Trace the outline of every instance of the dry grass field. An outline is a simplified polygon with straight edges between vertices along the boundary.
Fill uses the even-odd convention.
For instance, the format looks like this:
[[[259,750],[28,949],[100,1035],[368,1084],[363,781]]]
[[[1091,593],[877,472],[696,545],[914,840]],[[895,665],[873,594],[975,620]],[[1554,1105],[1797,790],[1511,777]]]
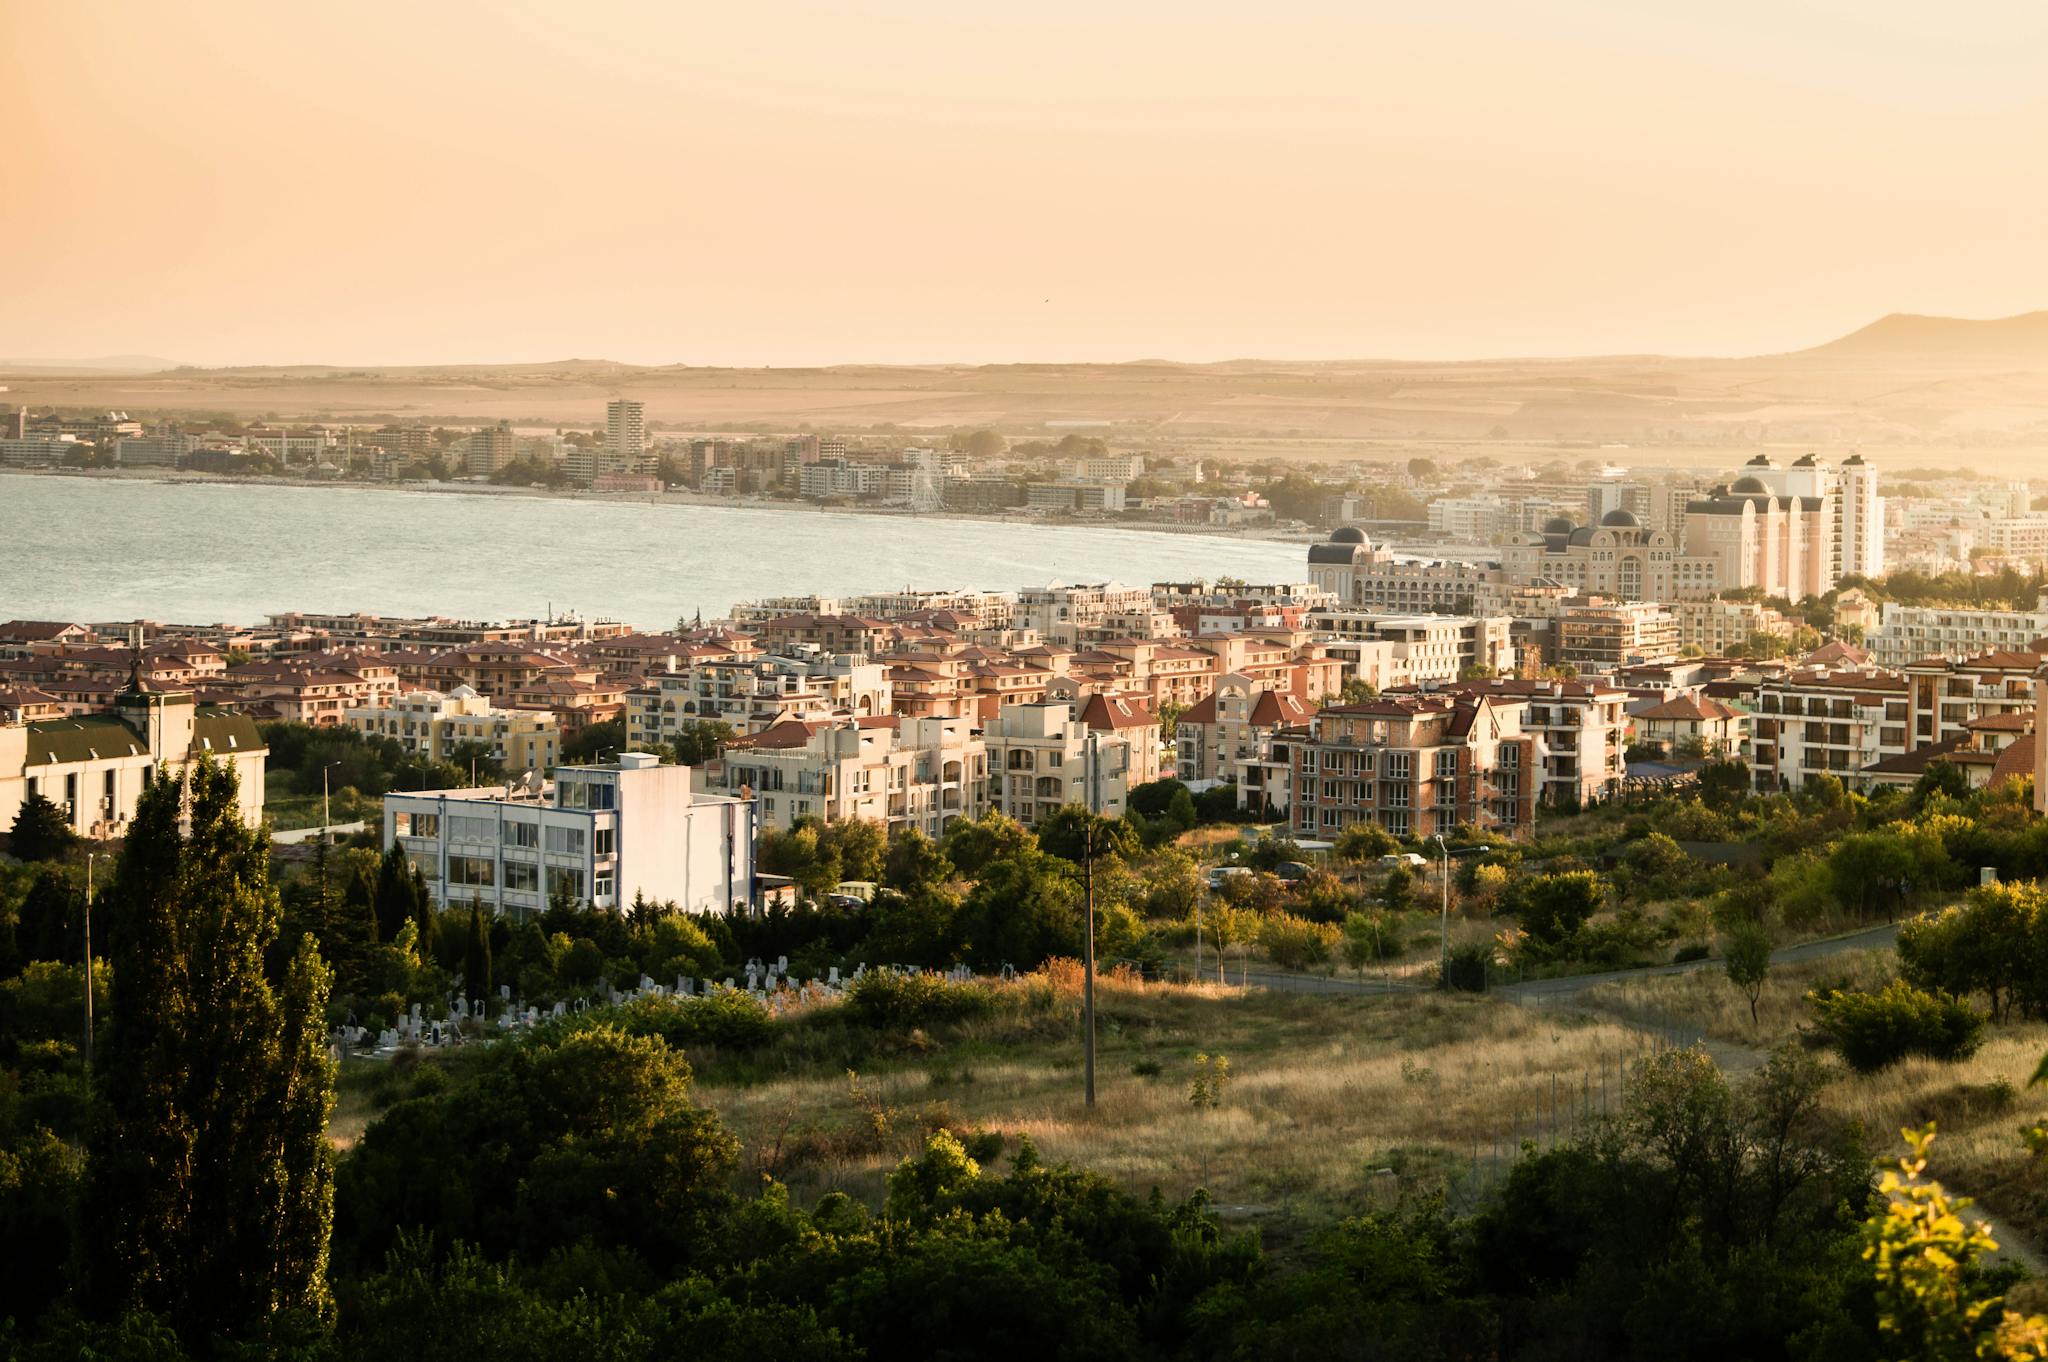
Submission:
[[[1031,1138],[1040,1154],[1176,1197],[1206,1186],[1229,1213],[1299,1226],[1327,1219],[1333,1206],[1425,1188],[1470,1189],[1470,1170],[1495,1171],[1520,1140],[1562,1136],[1618,1099],[1621,1077],[1646,1042],[1634,1032],[1587,1015],[1541,1016],[1493,999],[1429,994],[1331,997],[1115,980],[1099,987],[1098,1107],[1090,1114],[1083,1103],[1077,976],[1071,969],[1056,977],[1049,998],[946,1028],[847,1069],[824,1058],[768,1072],[710,1061],[700,1068],[696,1095],[742,1136],[748,1168],[783,1179],[801,1200],[835,1189],[878,1200],[886,1173],[940,1126]],[[1231,1076],[1214,1106],[1189,1100],[1202,1055],[1227,1057]]]

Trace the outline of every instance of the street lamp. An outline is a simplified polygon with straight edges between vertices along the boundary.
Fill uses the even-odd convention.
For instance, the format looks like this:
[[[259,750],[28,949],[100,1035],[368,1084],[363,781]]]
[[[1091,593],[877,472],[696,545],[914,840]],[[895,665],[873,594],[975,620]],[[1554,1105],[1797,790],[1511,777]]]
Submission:
[[[1440,833],[1433,838],[1439,846],[1441,857],[1442,893],[1440,921],[1440,982],[1448,989],[1448,952],[1449,852],[1444,836]]]

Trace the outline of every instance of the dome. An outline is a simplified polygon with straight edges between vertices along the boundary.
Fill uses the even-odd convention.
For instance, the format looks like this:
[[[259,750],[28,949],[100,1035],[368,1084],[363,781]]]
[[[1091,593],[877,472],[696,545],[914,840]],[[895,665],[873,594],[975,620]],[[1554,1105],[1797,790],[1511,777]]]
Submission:
[[[1607,513],[1601,518],[1600,526],[1612,528],[1640,528],[1640,522],[1634,514],[1624,509],[1618,508]]]
[[[1362,544],[1367,542],[1367,537],[1363,531],[1355,527],[1347,526],[1336,530],[1331,534],[1329,542],[1345,544]]]
[[[1773,467],[1768,455],[1760,453],[1750,460],[1746,466],[1753,467],[1769,468]]]
[[[464,683],[455,687],[447,694],[450,699],[470,699],[477,698],[478,692]]]
[[[1734,483],[1730,489],[1731,494],[1739,496],[1750,495],[1769,495],[1769,488],[1759,479],[1753,476],[1745,476]]]
[[[1542,528],[1542,533],[1549,535],[1569,535],[1574,528],[1574,524],[1568,517],[1558,516],[1545,521]]]

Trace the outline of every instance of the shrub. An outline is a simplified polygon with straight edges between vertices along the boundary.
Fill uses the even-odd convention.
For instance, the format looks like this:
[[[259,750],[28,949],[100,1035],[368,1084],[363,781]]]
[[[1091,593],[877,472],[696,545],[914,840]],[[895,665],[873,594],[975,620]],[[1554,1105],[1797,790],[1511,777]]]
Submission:
[[[995,1000],[988,985],[976,982],[954,983],[934,973],[901,974],[884,971],[865,974],[846,990],[846,1006],[853,1017],[867,1025],[880,1028],[911,1028],[961,1020],[990,1013]]]
[[[1954,996],[1929,993],[1897,979],[1876,993],[1836,989],[1808,994],[1821,1029],[1851,1067],[1862,1073],[1876,1072],[1913,1054],[1951,1062],[1973,1055],[1981,1042],[1985,1019]]]
[[[1259,926],[1258,943],[1272,962],[1283,969],[1305,970],[1327,964],[1341,934],[1339,928],[1332,924],[1314,922],[1286,913],[1275,913],[1266,917]]]
[[[1491,950],[1487,942],[1471,942],[1451,947],[1441,983],[1448,989],[1460,991],[1483,992],[1487,989]]]
[[[688,997],[639,998],[621,1005],[606,1019],[630,1036],[658,1036],[674,1049],[686,1050],[700,1043],[735,1050],[756,1048],[770,1040],[772,1021],[766,1005],[746,992],[733,990]]]

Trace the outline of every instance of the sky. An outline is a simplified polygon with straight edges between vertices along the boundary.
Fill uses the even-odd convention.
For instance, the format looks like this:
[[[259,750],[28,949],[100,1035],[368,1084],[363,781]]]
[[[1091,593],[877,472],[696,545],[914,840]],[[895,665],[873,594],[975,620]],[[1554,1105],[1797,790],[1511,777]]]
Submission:
[[[1292,358],[1769,353],[1821,342],[1893,311],[1996,317],[2048,305],[2048,8],[2033,0],[1725,0],[1709,7],[1622,0],[1471,0],[1433,5],[1291,0],[777,3],[208,3],[0,0],[0,356],[47,358],[142,352],[196,364],[513,362],[575,357],[708,365]]]

